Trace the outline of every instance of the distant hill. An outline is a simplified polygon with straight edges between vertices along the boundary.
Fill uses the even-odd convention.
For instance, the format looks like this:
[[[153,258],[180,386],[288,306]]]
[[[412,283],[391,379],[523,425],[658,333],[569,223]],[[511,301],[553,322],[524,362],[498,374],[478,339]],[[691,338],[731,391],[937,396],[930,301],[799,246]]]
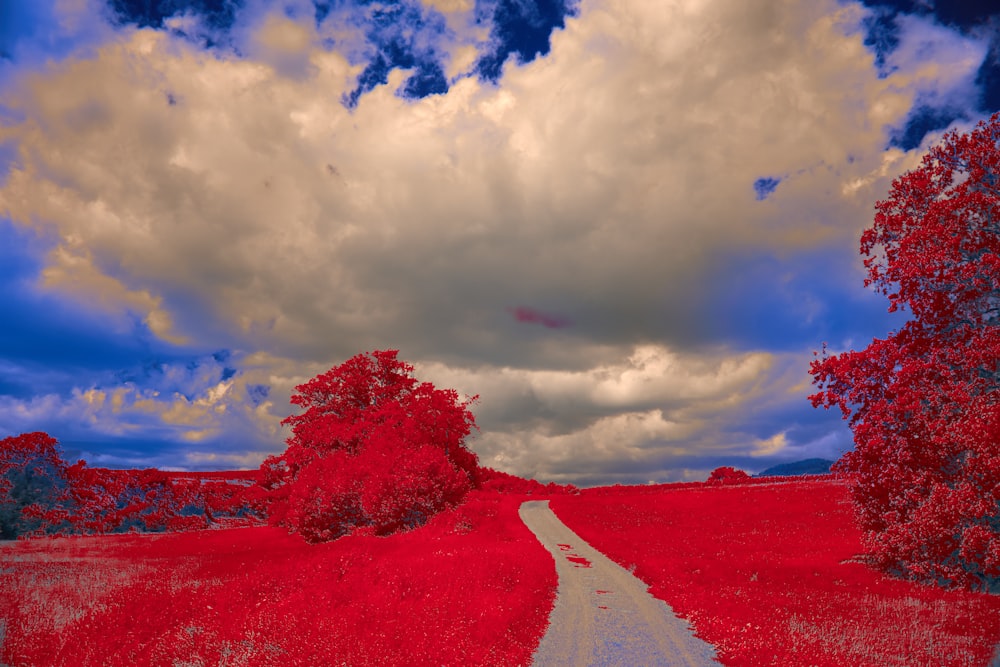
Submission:
[[[830,472],[830,469],[834,461],[818,458],[813,458],[799,461],[776,465],[758,473],[753,477],[778,476],[789,476],[819,474],[826,474]]]

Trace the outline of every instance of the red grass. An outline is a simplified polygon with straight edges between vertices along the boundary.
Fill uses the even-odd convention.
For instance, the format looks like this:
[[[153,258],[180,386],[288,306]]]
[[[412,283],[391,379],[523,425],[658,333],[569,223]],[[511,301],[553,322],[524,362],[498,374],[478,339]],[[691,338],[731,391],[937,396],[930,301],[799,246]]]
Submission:
[[[474,493],[463,507],[436,517],[422,529],[384,538],[357,535],[312,547],[279,529],[262,527],[167,534],[34,539],[1,545],[0,608],[0,662],[15,665],[307,665],[311,664],[504,665],[527,664],[539,641],[553,603],[556,580],[551,558],[520,521],[517,510],[523,497]]]
[[[692,623],[698,635],[716,646],[725,665],[891,666],[896,665],[986,665],[1000,637],[1000,596],[932,588],[883,576],[855,559],[862,549],[846,487],[837,482],[813,480],[723,487],[606,487],[553,498],[549,503],[559,517],[584,539],[650,585],[651,592]]]
[[[262,527],[167,534],[32,539],[0,546],[0,663],[15,665],[371,665],[527,665],[547,623],[556,581],[552,560],[516,515],[524,495],[479,491],[458,509],[439,515],[421,529],[384,538],[358,534],[315,546],[279,529]],[[845,487],[826,477],[800,481],[757,480],[738,486],[694,484],[590,489],[578,495],[550,495],[552,508],[575,532],[645,581],[717,649],[726,665],[890,666],[895,665],[986,665],[1000,636],[1000,596],[937,589],[887,578],[857,560],[862,545]]]

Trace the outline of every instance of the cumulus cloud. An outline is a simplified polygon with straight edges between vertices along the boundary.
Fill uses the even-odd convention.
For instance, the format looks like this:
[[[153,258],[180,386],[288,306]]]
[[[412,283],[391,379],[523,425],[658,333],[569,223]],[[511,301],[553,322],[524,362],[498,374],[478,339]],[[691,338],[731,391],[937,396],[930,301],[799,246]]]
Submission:
[[[289,399],[294,386],[307,378],[280,373],[303,371],[302,364],[291,365],[263,354],[232,356],[224,352],[179,363],[159,363],[103,378],[101,382],[74,389],[65,395],[53,393],[24,398],[0,396],[0,432],[13,433],[37,430],[39,423],[78,446],[100,446],[119,453],[91,454],[87,459],[91,464],[119,466],[163,464],[170,468],[197,469],[212,461],[211,467],[257,467],[265,455],[279,451],[287,434],[278,422],[290,412]],[[131,446],[139,450],[133,454],[127,454]],[[315,373],[318,367],[306,366]]]
[[[762,453],[760,444],[748,430],[747,415],[800,402],[803,371],[796,355],[777,355],[761,352],[734,354],[721,351],[678,355],[661,346],[640,346],[628,358],[582,371],[502,368],[455,369],[443,364],[419,364],[416,372],[439,386],[452,386],[467,396],[478,392],[479,402],[473,409],[482,432],[470,442],[485,465],[531,477],[598,483],[635,480],[636,475],[674,481],[684,476],[675,466],[677,460],[710,462],[727,456]],[[778,454],[787,442],[775,440],[764,454]],[[688,471],[693,477],[707,471],[703,468]]]
[[[552,55],[521,68],[510,66],[500,90],[464,79],[447,95],[408,102],[392,95],[392,83],[366,95],[353,115],[337,103],[356,73],[338,53],[312,52],[313,75],[301,82],[262,62],[212,59],[158,33],[140,30],[89,59],[27,82],[10,103],[30,120],[5,132],[27,150],[2,193],[8,216],[55,225],[66,245],[78,239],[128,290],[174,292],[174,308],[193,310],[181,299],[203,301],[197,319],[213,314],[219,325],[257,345],[283,345],[288,353],[310,356],[328,347],[331,330],[347,342],[337,356],[358,348],[355,339],[407,325],[409,345],[418,356],[444,349],[470,360],[497,348],[485,329],[511,332],[502,315],[509,301],[556,305],[598,338],[620,344],[647,338],[686,344],[699,335],[690,287],[702,278],[719,246],[749,249],[813,246],[863,222],[862,210],[828,189],[842,171],[866,176],[874,165],[844,164],[847,154],[871,155],[885,124],[905,114],[910,100],[893,79],[881,81],[871,73],[871,55],[830,16],[802,7],[803,16],[727,8],[675,17],[636,6],[613,12],[596,4],[554,36]],[[808,169],[783,185],[779,211],[748,208],[748,185],[763,171],[794,171]],[[686,49],[721,32],[728,47],[708,50],[693,69]],[[287,20],[272,19],[259,28],[264,43],[274,31],[294,31]],[[812,219],[790,219],[782,209],[799,207],[809,198]],[[860,80],[861,90],[841,90],[845,70]],[[182,330],[202,328],[179,312],[173,319]],[[772,47],[769,32],[787,35],[785,49]],[[805,27],[808,50],[790,38]],[[679,22],[684,19],[678,39],[663,39]],[[892,114],[885,99],[898,101]]]
[[[209,54],[166,32],[128,29],[90,57],[65,60],[5,88],[1,101],[17,120],[0,127],[0,141],[16,146],[17,158],[0,190],[0,214],[54,239],[41,281],[95,307],[136,311],[163,340],[261,351],[261,367],[328,367],[362,351],[390,347],[482,399],[479,450],[487,464],[552,477],[620,466],[623,475],[641,465],[667,470],[672,457],[707,451],[775,454],[787,444],[773,434],[753,435],[737,426],[771,390],[788,402],[787,387],[800,385],[808,359],[805,349],[733,350],[705,298],[705,286],[747,286],[741,258],[794,258],[832,248],[849,253],[892,177],[917,163],[917,152],[885,149],[889,129],[902,123],[920,95],[972,110],[971,84],[985,44],[914,20],[905,24],[891,74],[880,76],[860,33],[864,11],[859,5],[824,2],[602,2],[594,0],[551,36],[551,53],[526,65],[509,60],[497,85],[462,77],[446,93],[412,101],[396,94],[409,73],[396,70],[348,109],[340,101],[354,89],[363,65],[342,50],[322,46],[312,19],[269,15],[253,26],[244,58]],[[238,420],[267,431],[276,416],[240,401],[237,381],[203,388],[196,398],[125,392],[120,405],[187,429],[185,441],[211,440]],[[448,14],[448,26],[427,49],[470,63],[469,41],[455,31],[472,10],[463,2],[427,2]],[[106,424],[116,417],[114,390],[88,395],[86,389],[67,404]],[[774,296],[777,308],[803,308],[801,289]],[[532,304],[533,318],[511,317],[510,304]],[[760,197],[759,179],[779,180]]]
[[[128,313],[136,313],[153,334],[165,341],[176,344],[183,344],[189,341],[186,337],[174,333],[171,314],[161,307],[162,297],[152,295],[149,290],[129,290],[118,280],[98,270],[94,265],[90,253],[84,248],[74,248],[71,242],[55,248],[49,258],[50,263],[42,272],[42,285],[46,288],[57,290],[69,296],[77,296],[90,302],[113,318],[120,320],[120,326],[128,327]]]
[[[886,60],[887,65],[921,96],[947,104],[954,104],[957,99],[975,100],[977,93],[974,88],[977,71],[987,54],[989,46],[987,39],[957,39],[954,30],[941,25],[926,17],[903,14],[896,19],[900,25],[899,43]]]
[[[309,25],[294,21],[284,16],[271,14],[266,16],[262,23],[251,36],[252,50],[250,54],[254,60],[270,65],[280,77],[301,78],[308,75],[310,66],[310,56],[316,37]]]

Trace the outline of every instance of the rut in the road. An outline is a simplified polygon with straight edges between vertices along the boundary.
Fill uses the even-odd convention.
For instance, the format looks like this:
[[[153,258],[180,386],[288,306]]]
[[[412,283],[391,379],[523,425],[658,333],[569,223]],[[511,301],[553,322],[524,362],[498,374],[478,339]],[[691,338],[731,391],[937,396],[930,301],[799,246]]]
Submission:
[[[559,580],[555,606],[550,616],[550,625],[534,656],[534,666],[637,665],[688,666],[716,665],[714,647],[693,636],[687,624],[675,616],[668,605],[650,595],[646,585],[592,547],[563,524],[548,507],[548,501],[529,501],[521,505],[520,516],[554,558]]]

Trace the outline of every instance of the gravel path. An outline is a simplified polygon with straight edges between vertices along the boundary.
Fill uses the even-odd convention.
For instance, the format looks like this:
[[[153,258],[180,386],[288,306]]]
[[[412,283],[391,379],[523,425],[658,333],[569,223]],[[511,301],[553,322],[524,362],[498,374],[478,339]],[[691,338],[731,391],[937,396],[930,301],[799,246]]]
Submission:
[[[536,667],[602,665],[685,667],[719,664],[711,645],[693,636],[686,622],[676,617],[668,605],[650,595],[645,584],[592,547],[563,524],[548,507],[548,501],[531,501],[521,504],[519,516],[554,557],[558,575],[558,586],[555,606],[549,618],[550,624],[534,656],[533,663]]]

